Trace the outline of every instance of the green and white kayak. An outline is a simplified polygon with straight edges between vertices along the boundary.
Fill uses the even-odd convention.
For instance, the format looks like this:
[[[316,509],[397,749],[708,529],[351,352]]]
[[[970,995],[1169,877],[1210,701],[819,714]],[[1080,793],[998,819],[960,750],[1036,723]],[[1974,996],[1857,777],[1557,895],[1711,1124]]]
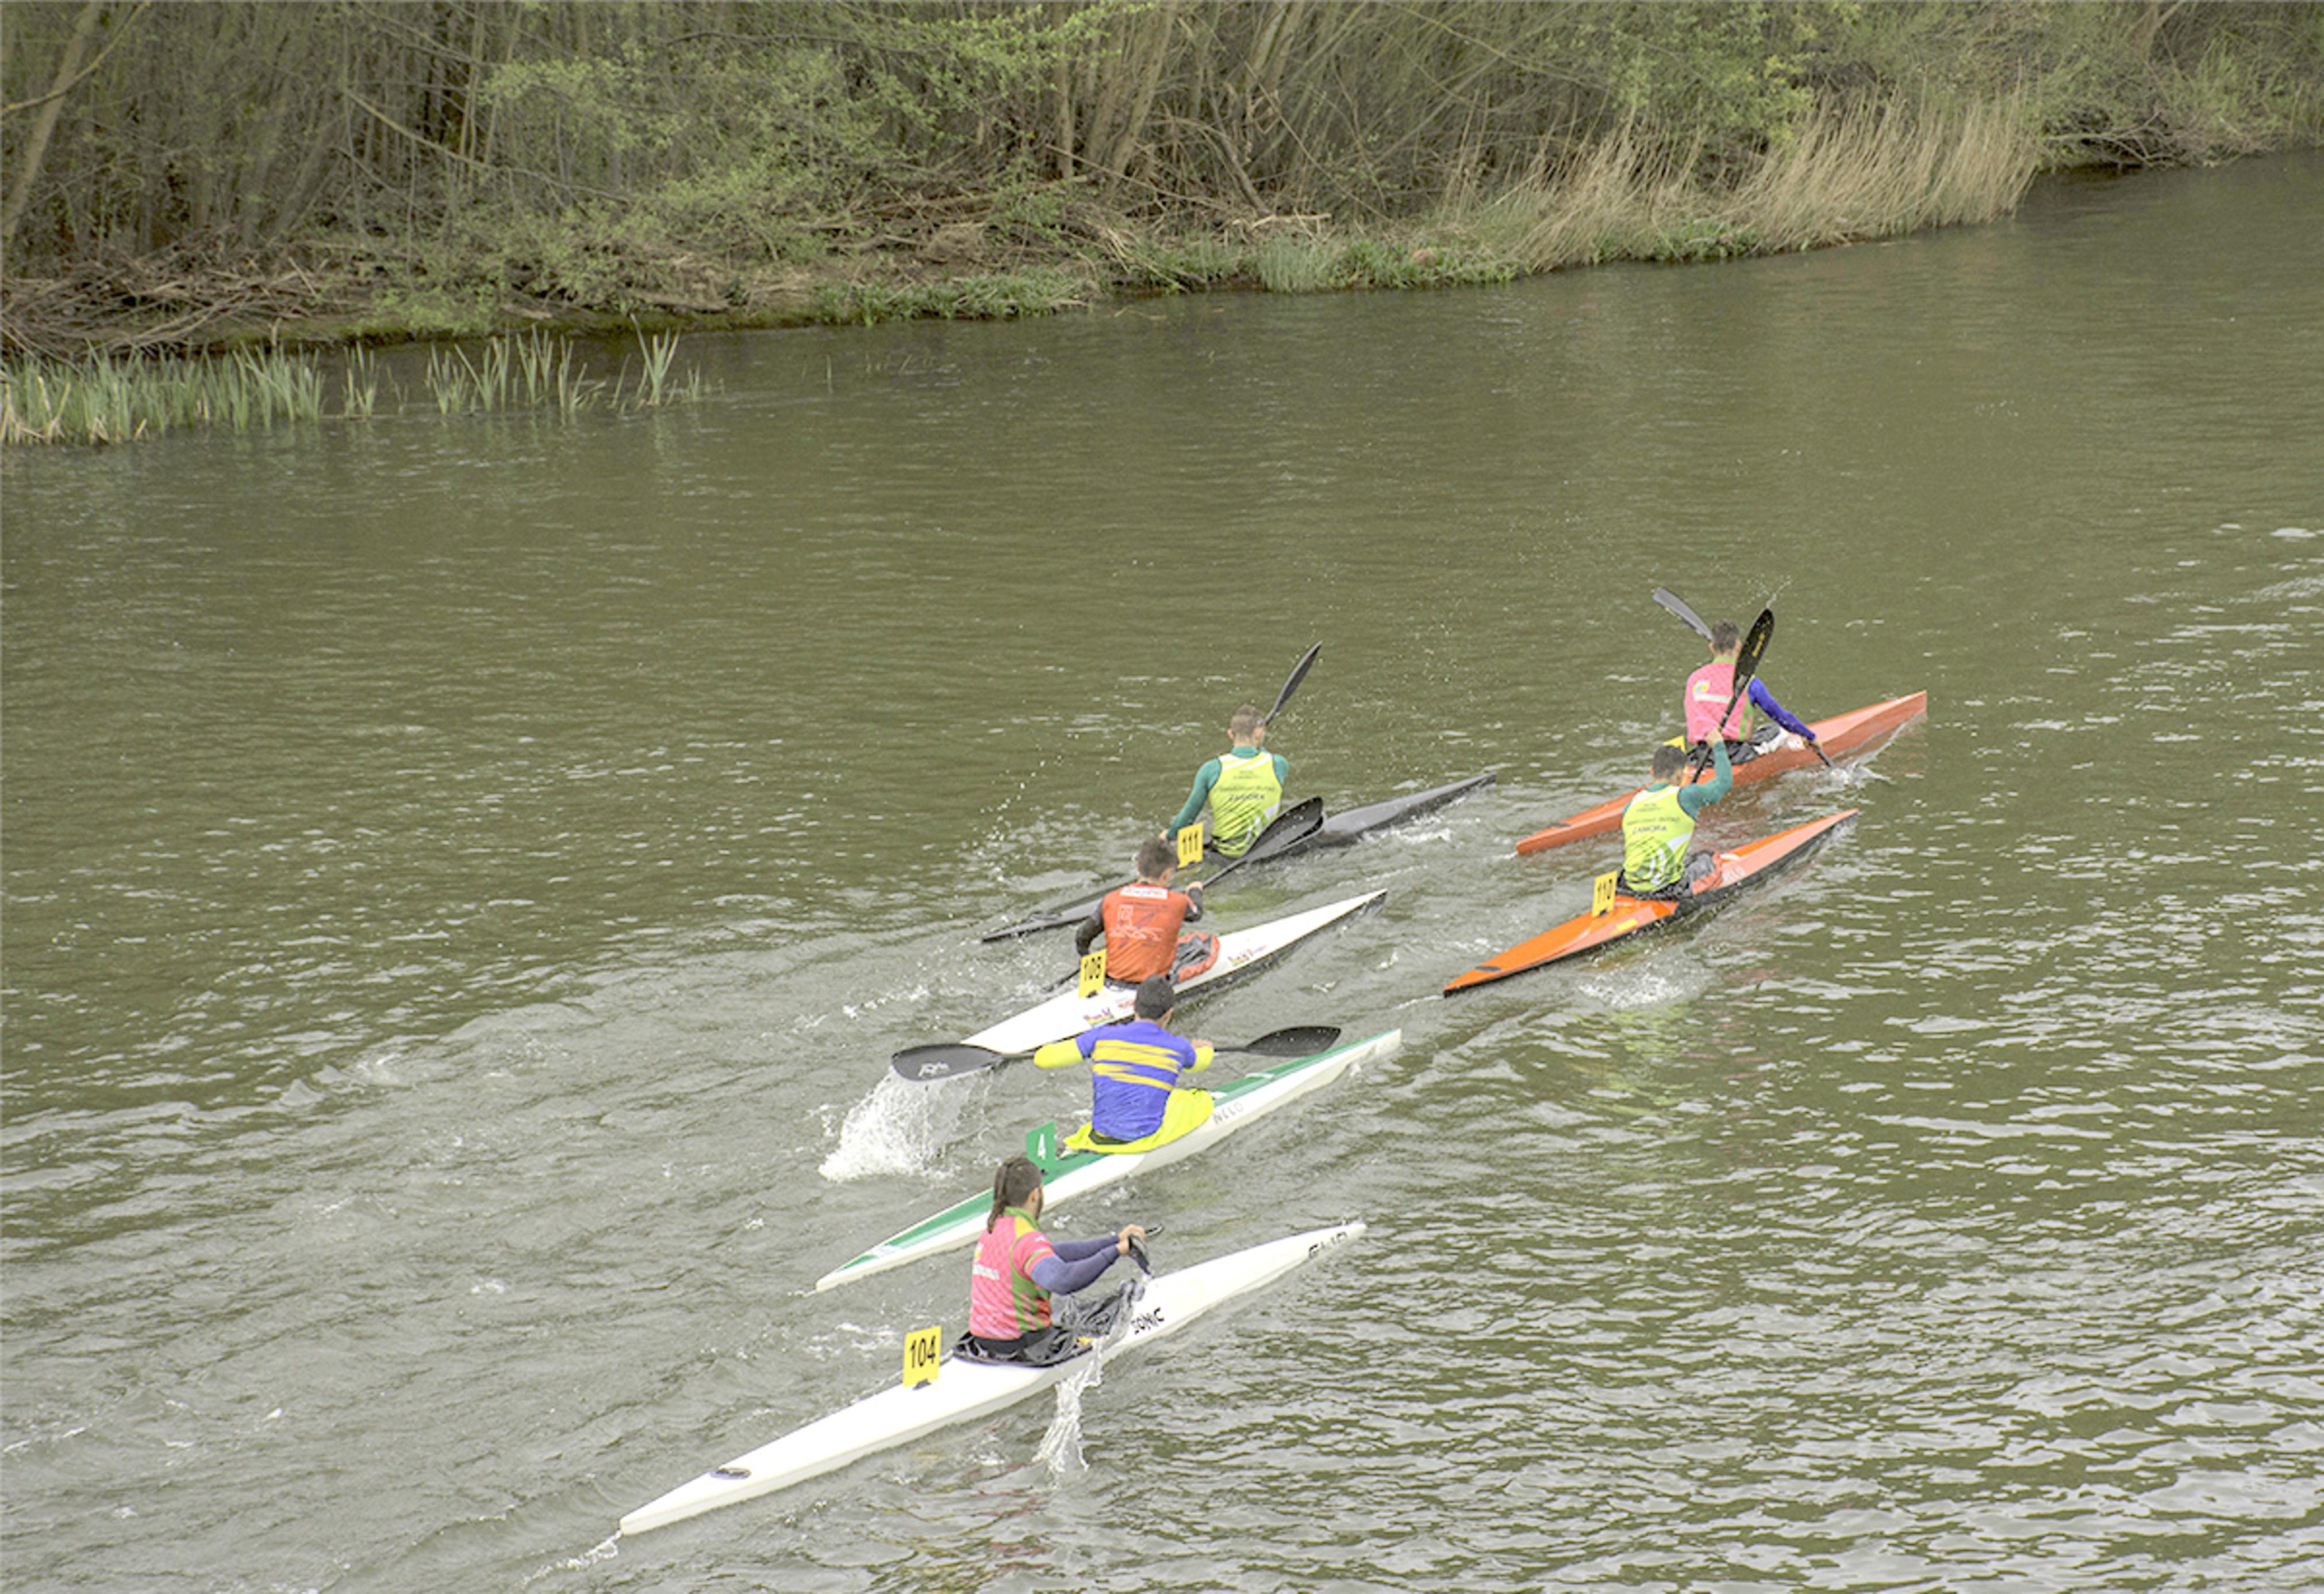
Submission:
[[[1080,1151],[1043,1157],[1045,1212],[1054,1212],[1073,1198],[1194,1156],[1247,1125],[1324,1085],[1355,1064],[1392,1055],[1402,1040],[1398,1028],[1244,1075],[1213,1091],[1214,1108],[1205,1121],[1177,1139],[1143,1153]],[[990,1192],[973,1195],[878,1244],[816,1280],[818,1292],[890,1269],[927,1256],[973,1244],[990,1213]]]
[[[933,1381],[914,1387],[898,1384],[807,1424],[681,1485],[620,1519],[620,1534],[632,1535],[787,1488],[952,1424],[985,1415],[1054,1386],[1090,1365],[1093,1356],[1101,1365],[1173,1332],[1215,1306],[1268,1284],[1309,1259],[1365,1233],[1360,1221],[1275,1239],[1144,1281],[1129,1310],[1127,1325],[1069,1359],[1046,1368],[945,1359]]]

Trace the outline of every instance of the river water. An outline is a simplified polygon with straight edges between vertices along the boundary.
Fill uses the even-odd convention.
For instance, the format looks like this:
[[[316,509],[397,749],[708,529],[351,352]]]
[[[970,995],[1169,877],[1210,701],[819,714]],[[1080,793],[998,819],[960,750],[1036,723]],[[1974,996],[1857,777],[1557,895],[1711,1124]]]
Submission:
[[[441,419],[10,456],[5,480],[5,1568],[12,1588],[99,1590],[2291,1589],[2324,1583],[2324,872],[2312,843],[2324,814],[2324,161],[2305,157],[2040,190],[2012,222],[1807,256],[1688,269],[1609,269],[1439,295],[1161,299],[1019,325],[927,325],[690,340],[708,398],[641,417]],[[887,1077],[893,1049],[964,1035],[1033,1001],[1071,960],[1060,936],[982,946],[977,931],[1118,869],[1176,806],[1238,701],[1266,701],[1315,640],[1324,652],[1271,742],[1333,807],[1488,769],[1492,790],[1352,850],[1243,874],[1213,904],[1226,929],[1383,885],[1387,904],[1186,1016],[1222,1039],[1303,1021],[1403,1033],[1403,1049],[1204,1156],[1058,1214],[1058,1233],[1157,1221],[1160,1267],[1352,1216],[1371,1233],[1103,1377],[1055,1462],[1038,1458],[1052,1401],[949,1431],[790,1492],[619,1543],[618,1516],[697,1472],[895,1377],[903,1330],[964,1315],[964,1254],[816,1296],[803,1286],[860,1247],[980,1186],[1031,1125],[1072,1114],[1086,1083],[1024,1068],[915,1090]],[[1849,780],[1807,772],[1737,792],[1705,824],[1724,843],[1853,805],[1861,819],[1812,861],[1705,922],[1448,1001],[1443,979],[1585,906],[1604,843],[1517,857],[1518,836],[1630,785],[1702,650],[1647,594],[1666,584],[1709,613],[1779,613],[1765,677],[1807,718],[1924,688],[1932,708]]]

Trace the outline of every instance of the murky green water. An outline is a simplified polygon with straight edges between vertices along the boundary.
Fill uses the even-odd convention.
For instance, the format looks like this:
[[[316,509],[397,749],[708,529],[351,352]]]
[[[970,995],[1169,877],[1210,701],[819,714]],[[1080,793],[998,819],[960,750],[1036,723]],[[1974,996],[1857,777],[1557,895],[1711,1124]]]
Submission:
[[[687,346],[721,392],[692,410],[577,424],[414,416],[315,434],[9,457],[5,492],[5,1559],[12,1584],[66,1589],[2285,1589],[2324,1580],[2324,1165],[2317,727],[2324,709],[2324,163],[2304,158],[2043,192],[2010,225],[1761,263],[1577,273],[1494,291],[1319,299],[1208,298],[1035,323],[770,335]],[[1351,1215],[1371,1236],[1133,1362],[1086,1395],[1079,1469],[1035,1461],[1049,1404],[936,1436],[802,1489],[613,1547],[622,1511],[893,1376],[903,1329],[963,1313],[964,1257],[803,1297],[825,1267],[958,1194],[1086,1085],[1022,1068],[918,1094],[881,1080],[897,1046],[961,1036],[1034,1000],[1068,955],[1057,937],[983,947],[975,932],[1102,875],[1172,812],[1236,701],[1267,698],[1315,639],[1325,652],[1272,742],[1333,807],[1487,769],[1499,786],[1419,825],[1222,890],[1224,928],[1385,884],[1387,906],[1190,1016],[1222,1038],[1305,1020],[1405,1032],[1403,1052],[1206,1156],[1061,1218],[1061,1232],[1160,1221],[1164,1267]],[[1517,858],[1517,837],[1628,785],[1700,646],[1646,598],[1656,584],[1739,618],[1775,595],[1774,688],[1810,718],[1923,688],[1932,707],[1849,785],[1806,773],[1736,794],[1709,832],[1735,841],[1849,804],[1860,823],[1803,869],[1705,924],[1447,1002],[1444,978],[1583,906],[1604,845]]]

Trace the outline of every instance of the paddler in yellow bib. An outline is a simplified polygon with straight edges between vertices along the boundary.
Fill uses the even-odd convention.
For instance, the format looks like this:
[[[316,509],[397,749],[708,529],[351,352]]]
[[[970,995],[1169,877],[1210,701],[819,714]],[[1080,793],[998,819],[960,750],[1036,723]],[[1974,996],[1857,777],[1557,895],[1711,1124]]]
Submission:
[[[1623,810],[1624,861],[1616,889],[1636,898],[1677,900],[1687,895],[1691,887],[1715,866],[1712,852],[1688,852],[1700,813],[1732,789],[1732,769],[1722,740],[1710,742],[1717,773],[1706,783],[1683,783],[1689,763],[1687,750],[1667,743],[1655,747],[1650,767],[1652,782],[1630,799]]]
[[[1229,727],[1232,745],[1229,752],[1206,761],[1198,772],[1188,799],[1161,837],[1167,841],[1209,809],[1209,844],[1228,859],[1241,857],[1280,809],[1288,771],[1287,760],[1265,751],[1267,717],[1257,706],[1247,704],[1234,711]]]

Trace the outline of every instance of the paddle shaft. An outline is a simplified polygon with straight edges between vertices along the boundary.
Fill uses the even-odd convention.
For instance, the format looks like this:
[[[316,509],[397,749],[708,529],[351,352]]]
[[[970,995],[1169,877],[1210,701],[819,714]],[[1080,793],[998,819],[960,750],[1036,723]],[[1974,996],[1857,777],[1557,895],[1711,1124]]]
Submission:
[[[1305,1056],[1327,1048],[1336,1042],[1341,1033],[1338,1027],[1328,1026],[1296,1026],[1267,1033],[1248,1043],[1213,1043],[1213,1055],[1241,1054],[1282,1056]]]

